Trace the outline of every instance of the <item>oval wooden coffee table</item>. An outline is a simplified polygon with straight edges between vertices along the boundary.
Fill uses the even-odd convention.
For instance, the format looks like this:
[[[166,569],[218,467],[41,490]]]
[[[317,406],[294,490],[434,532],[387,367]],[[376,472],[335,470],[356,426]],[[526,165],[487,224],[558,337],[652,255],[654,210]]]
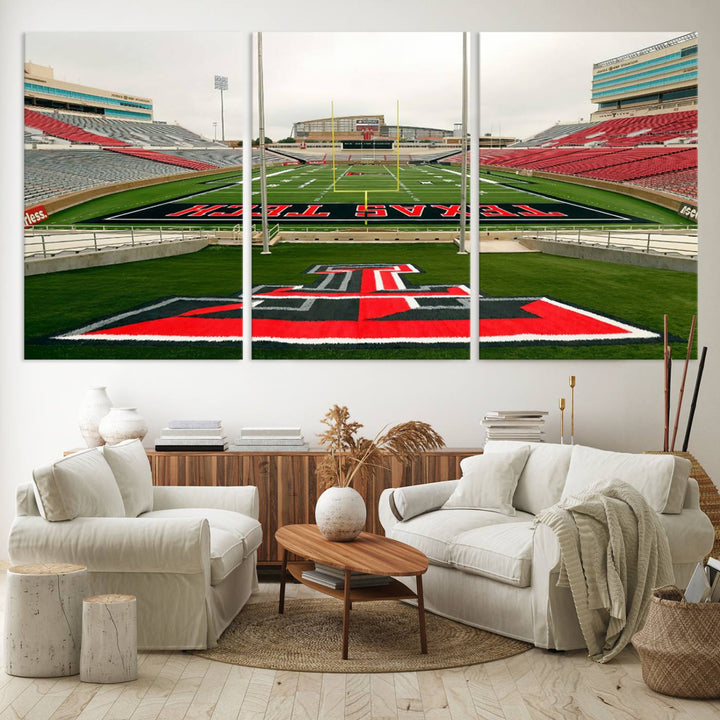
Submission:
[[[315,590],[342,600],[344,605],[342,643],[342,659],[347,659],[350,611],[354,602],[388,600],[417,599],[421,652],[427,654],[427,649],[422,582],[422,575],[428,568],[428,559],[423,553],[403,543],[378,535],[362,532],[355,540],[348,542],[331,542],[323,537],[316,525],[297,524],[284,526],[278,529],[275,535],[276,540],[283,549],[279,604],[278,613],[284,613],[285,586],[287,571],[298,581]],[[303,570],[313,569],[316,562],[343,569],[345,573],[344,589],[333,589],[303,578]],[[386,585],[371,587],[351,588],[351,572],[391,576],[416,576],[417,594],[397,580],[393,579]],[[288,552],[293,553],[311,562],[288,562]]]

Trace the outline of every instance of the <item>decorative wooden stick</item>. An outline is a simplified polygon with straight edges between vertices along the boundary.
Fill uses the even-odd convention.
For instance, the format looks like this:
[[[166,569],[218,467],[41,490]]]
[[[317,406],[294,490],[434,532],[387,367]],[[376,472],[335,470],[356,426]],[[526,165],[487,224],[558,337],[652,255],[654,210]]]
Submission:
[[[571,445],[574,445],[574,396],[575,380],[575,376],[571,375],[569,378],[569,385],[571,389],[571,426],[570,430],[571,438]]]
[[[668,346],[667,377],[668,398],[671,398],[672,382],[672,350],[671,346]],[[666,451],[670,451],[669,438],[670,408],[670,404],[668,401],[668,405],[666,419],[666,436],[667,446]]]
[[[696,315],[693,315],[691,323],[686,356],[680,388],[676,415],[670,448],[671,453],[675,450],[675,445],[678,429],[679,421],[683,399],[687,372],[692,349],[694,334],[696,323]]]
[[[566,401],[564,397],[559,399],[559,406],[561,417],[561,430],[560,443],[564,445],[564,414]]]
[[[683,444],[682,451],[686,452],[688,448],[689,439],[692,427],[699,390],[704,368],[707,351],[706,345],[702,350],[694,391],[689,414],[688,423]]]
[[[668,367],[669,356],[668,351],[668,315],[664,314],[664,320],[663,339],[664,349],[664,418],[663,452],[667,452],[669,443],[669,393],[668,380],[669,376]]]

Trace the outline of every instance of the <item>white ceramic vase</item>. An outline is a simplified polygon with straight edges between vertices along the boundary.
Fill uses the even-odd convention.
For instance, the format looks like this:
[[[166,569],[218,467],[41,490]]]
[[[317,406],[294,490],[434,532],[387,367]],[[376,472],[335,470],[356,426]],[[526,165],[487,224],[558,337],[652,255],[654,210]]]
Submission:
[[[333,541],[350,541],[357,537],[364,528],[366,519],[366,508],[363,498],[357,491],[350,487],[339,487],[335,486],[324,491],[317,500],[315,511],[315,519],[319,530],[326,539]]]
[[[148,427],[143,417],[138,413],[136,408],[126,407],[113,407],[100,422],[99,429],[100,434],[107,444],[113,445],[126,440],[137,438],[141,440],[145,437]]]
[[[95,447],[102,446],[105,442],[99,432],[98,428],[100,421],[109,411],[113,404],[107,394],[105,385],[100,387],[91,387],[86,392],[78,414],[78,422],[81,434],[88,447]]]

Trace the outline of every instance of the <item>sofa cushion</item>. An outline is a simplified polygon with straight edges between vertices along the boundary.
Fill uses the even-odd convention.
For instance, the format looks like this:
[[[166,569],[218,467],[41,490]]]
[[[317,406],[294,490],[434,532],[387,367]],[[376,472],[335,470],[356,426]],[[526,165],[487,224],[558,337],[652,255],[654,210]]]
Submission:
[[[59,521],[70,520],[76,517],[123,517],[125,513],[122,497],[112,471],[102,454],[94,447],[62,458],[49,465],[33,470],[33,476],[38,506],[43,517],[50,521]]]
[[[101,450],[114,475],[124,503],[126,517],[136,517],[142,513],[151,511],[153,507],[153,496],[152,473],[146,452],[139,439],[131,439],[112,446],[108,445],[103,446]]]
[[[224,578],[230,571],[258,548],[262,542],[262,528],[259,522],[253,518],[233,511],[208,508],[176,508],[143,513],[140,518],[207,518],[210,527],[211,545],[211,566],[214,578]],[[212,585],[217,584],[213,578]],[[236,565],[230,566],[233,561]]]
[[[520,512],[511,517],[490,511],[463,509],[445,510],[441,509],[418,516],[404,522],[397,523],[390,532],[390,537],[418,549],[426,555],[431,564],[453,567],[452,548],[457,537],[468,531],[483,527],[532,521],[532,515]]]
[[[237,567],[243,562],[246,556],[244,540],[238,538],[234,533],[211,527],[210,531],[211,545],[211,585],[215,586],[219,584]]]
[[[518,481],[512,504],[516,509],[536,515],[542,510],[555,504],[560,500],[565,484],[570,463],[573,446],[549,443],[523,443],[515,441],[487,441],[484,447],[484,454],[499,453],[525,446],[530,447],[530,453]]]
[[[512,505],[512,499],[521,473],[530,452],[527,444],[505,453],[472,456],[461,461],[462,476],[455,490],[442,507],[443,509],[470,508],[493,511],[509,516],[515,515],[515,510]]]
[[[450,480],[400,487],[394,489],[390,495],[389,502],[392,513],[399,520],[407,520],[424,513],[440,509],[455,489],[460,480]]]
[[[533,542],[533,521],[496,524],[470,530],[457,536],[450,548],[450,561],[453,566],[468,573],[487,577],[516,587],[526,587],[530,586]]]
[[[613,452],[577,445],[573,449],[567,479],[562,498],[578,494],[600,480],[622,480],[640,492],[648,503],[656,512],[675,514],[681,513],[691,466],[690,460],[670,455],[654,455]]]

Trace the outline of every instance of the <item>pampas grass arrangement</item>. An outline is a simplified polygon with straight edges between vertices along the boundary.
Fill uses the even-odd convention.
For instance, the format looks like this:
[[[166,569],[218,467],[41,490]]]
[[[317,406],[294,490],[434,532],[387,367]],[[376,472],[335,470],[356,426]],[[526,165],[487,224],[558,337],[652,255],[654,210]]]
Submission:
[[[319,463],[317,469],[317,477],[320,488],[325,489],[333,486],[348,487],[356,479],[363,481],[369,480],[374,468],[381,467],[382,456],[392,457],[406,465],[414,456],[426,451],[439,448],[445,444],[443,438],[426,423],[418,421],[411,421],[396,425],[387,430],[383,427],[372,440],[357,435],[363,425],[350,420],[350,414],[347,407],[334,405],[321,421],[328,429],[319,436],[320,443],[329,453]]]

